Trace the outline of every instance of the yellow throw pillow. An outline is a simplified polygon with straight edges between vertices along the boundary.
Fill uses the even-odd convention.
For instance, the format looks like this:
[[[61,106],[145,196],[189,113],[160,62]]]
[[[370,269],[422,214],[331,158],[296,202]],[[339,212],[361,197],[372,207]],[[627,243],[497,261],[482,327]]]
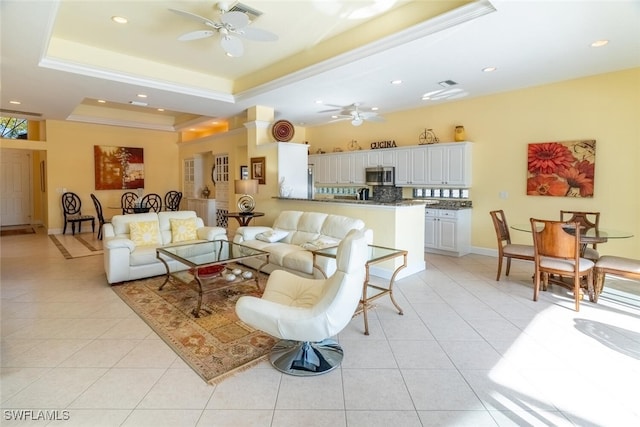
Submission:
[[[195,218],[180,219],[170,218],[170,222],[172,238],[172,242],[177,242],[188,241],[197,239],[196,222]]]
[[[132,240],[137,246],[159,245],[160,241],[159,226],[157,221],[148,221],[146,222],[132,222],[129,224],[131,241]]]

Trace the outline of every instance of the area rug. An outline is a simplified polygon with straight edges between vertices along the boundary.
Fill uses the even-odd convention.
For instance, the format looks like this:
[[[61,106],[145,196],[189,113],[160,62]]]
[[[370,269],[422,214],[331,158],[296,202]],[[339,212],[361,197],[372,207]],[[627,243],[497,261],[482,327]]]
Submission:
[[[35,229],[31,226],[22,226],[18,227],[4,227],[0,228],[0,237],[18,235],[35,234]]]
[[[202,313],[200,318],[195,318],[191,313],[197,302],[197,292],[194,287],[196,283],[186,284],[174,279],[165,285],[162,291],[157,290],[166,277],[161,276],[153,278],[129,282],[112,288],[184,361],[208,383],[216,383],[237,372],[252,366],[264,359],[277,340],[261,331],[254,330],[239,320],[235,312],[235,305],[240,296],[246,295],[261,296],[262,292],[258,290],[253,280],[211,290],[203,295],[203,305],[211,314]]]
[[[95,233],[82,233],[80,234],[70,235],[66,234],[60,235],[49,235],[50,240],[51,240],[66,259],[80,258],[90,256],[101,255],[103,254],[102,241],[98,240]]]

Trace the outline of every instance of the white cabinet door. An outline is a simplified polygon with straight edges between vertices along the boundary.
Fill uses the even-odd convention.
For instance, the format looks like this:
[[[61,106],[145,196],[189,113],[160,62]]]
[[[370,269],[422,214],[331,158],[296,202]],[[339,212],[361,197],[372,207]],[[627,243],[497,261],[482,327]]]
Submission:
[[[321,155],[310,156],[309,161],[314,164],[315,182],[317,184],[336,184],[338,172],[337,163],[337,157],[334,155],[325,154]]]
[[[426,184],[431,185],[441,185],[467,187],[471,187],[471,143],[450,143],[446,144],[428,146],[427,165],[428,173],[426,179]]]
[[[365,167],[392,166],[396,166],[396,149],[385,149],[383,150],[370,150],[361,152],[365,155],[366,159]]]
[[[407,185],[411,184],[412,174],[412,149],[397,149],[396,152],[395,175],[395,185]]]
[[[367,158],[368,157],[365,152],[355,152],[351,154],[352,159],[351,168],[351,183],[361,185],[365,185],[365,173]]]
[[[450,255],[461,256],[470,253],[470,236],[471,210],[455,210],[433,209],[426,208],[425,213],[425,251]]]
[[[336,159],[337,171],[337,183],[342,184],[348,184],[352,182],[352,178],[353,158],[351,154],[346,154],[344,155],[335,155]]]
[[[427,183],[427,160],[428,152],[426,147],[418,147],[411,149],[411,177],[410,184],[415,185],[422,185]]]

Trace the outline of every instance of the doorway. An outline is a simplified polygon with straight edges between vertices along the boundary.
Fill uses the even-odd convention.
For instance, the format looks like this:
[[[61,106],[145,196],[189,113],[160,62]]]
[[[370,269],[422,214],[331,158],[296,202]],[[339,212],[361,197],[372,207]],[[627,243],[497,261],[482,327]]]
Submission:
[[[31,169],[32,165],[32,154],[30,150],[12,149],[1,149],[0,156],[0,171],[1,176],[0,183],[0,222],[2,226],[29,224],[32,222],[32,173]]]

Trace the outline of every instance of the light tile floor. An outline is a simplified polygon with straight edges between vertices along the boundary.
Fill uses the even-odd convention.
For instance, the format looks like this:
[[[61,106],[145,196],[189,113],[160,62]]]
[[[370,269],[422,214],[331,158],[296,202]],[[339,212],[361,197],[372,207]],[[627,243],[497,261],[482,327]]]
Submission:
[[[510,278],[495,282],[496,258],[469,254],[461,258],[427,255],[428,270],[397,282],[396,297],[406,314],[399,316],[387,299],[381,299],[370,317],[371,336],[363,336],[363,319],[357,316],[338,337],[346,353],[342,367],[321,377],[301,378],[281,375],[266,362],[213,386],[202,381],[169,347],[112,292],[104,277],[101,256],[65,260],[44,233],[34,235],[1,237],[1,387],[2,425],[127,426],[516,426],[528,425],[640,426],[640,284],[611,280],[598,305],[585,301],[577,313],[564,289],[555,288],[533,303],[531,283],[532,263],[514,262]],[[53,421],[15,421],[18,414],[44,415],[61,418]]]

